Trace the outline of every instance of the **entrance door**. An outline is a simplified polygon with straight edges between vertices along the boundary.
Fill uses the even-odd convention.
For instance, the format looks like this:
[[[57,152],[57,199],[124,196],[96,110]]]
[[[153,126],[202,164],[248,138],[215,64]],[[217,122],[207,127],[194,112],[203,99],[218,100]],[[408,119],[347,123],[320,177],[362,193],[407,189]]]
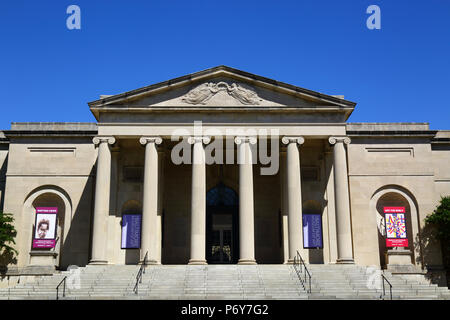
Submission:
[[[211,249],[211,257],[210,262],[220,264],[232,263],[232,230],[228,228],[222,228],[217,230],[213,230],[212,234],[213,234],[212,238]]]
[[[209,264],[226,264],[237,263],[239,250],[238,247],[238,215],[237,196],[233,189],[220,184],[207,192],[207,206],[206,229],[206,259]]]

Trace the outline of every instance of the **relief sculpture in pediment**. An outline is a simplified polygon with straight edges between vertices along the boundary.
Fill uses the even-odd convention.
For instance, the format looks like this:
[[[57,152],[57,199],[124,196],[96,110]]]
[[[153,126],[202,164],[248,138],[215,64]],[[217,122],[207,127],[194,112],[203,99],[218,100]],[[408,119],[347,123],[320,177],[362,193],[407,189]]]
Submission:
[[[257,105],[263,100],[251,89],[243,85],[234,83],[230,85],[225,82],[220,82],[216,83],[209,82],[200,85],[188,92],[182,99],[183,102],[190,104],[204,104],[219,92],[224,91],[244,105]]]

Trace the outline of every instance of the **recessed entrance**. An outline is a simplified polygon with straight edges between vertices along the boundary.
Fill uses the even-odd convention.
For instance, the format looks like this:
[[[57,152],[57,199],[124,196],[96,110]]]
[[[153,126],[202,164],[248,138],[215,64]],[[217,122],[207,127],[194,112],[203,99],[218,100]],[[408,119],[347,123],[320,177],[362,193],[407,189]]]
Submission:
[[[206,257],[208,264],[228,264],[237,263],[239,257],[238,240],[238,198],[235,191],[221,183],[207,192],[207,196],[206,241]]]

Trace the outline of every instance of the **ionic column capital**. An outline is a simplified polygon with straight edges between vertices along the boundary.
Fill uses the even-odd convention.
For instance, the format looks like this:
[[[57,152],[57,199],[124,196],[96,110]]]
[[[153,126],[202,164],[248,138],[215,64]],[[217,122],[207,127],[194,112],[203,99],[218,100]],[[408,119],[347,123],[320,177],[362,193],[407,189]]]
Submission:
[[[111,136],[97,136],[93,138],[93,141],[94,145],[97,145],[101,143],[107,143],[111,145],[115,143],[116,141],[115,137]]]
[[[162,138],[157,136],[151,137],[144,136],[139,139],[140,144],[145,145],[149,143],[154,143],[158,145],[162,143]]]
[[[299,145],[300,145],[304,144],[305,140],[302,136],[294,137],[288,136],[286,136],[282,138],[282,143],[287,145],[291,143],[295,143]]]
[[[333,145],[337,143],[343,143],[347,145],[351,143],[351,139],[349,137],[343,136],[332,136],[331,138],[330,136],[328,140],[331,145]]]
[[[257,144],[257,138],[252,136],[236,136],[234,140],[235,144],[239,145],[243,143]]]
[[[190,138],[189,136],[187,140],[189,144],[193,144],[201,142],[203,144],[209,144],[211,140],[212,139],[208,136],[191,136]]]

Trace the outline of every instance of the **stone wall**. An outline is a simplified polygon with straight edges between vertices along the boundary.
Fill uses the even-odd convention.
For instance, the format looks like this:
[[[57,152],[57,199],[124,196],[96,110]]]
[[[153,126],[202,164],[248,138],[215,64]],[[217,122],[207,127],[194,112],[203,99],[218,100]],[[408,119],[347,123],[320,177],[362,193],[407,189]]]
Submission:
[[[68,133],[63,130],[46,134],[29,127],[23,126],[21,131],[9,132],[10,138],[4,207],[5,212],[12,213],[15,219],[15,225],[18,232],[16,240],[16,247],[19,252],[16,267],[20,269],[33,264],[30,254],[35,220],[35,206],[51,206],[56,202],[60,214],[59,237],[57,241],[58,255],[55,263],[64,268],[72,264],[83,266],[88,263],[89,256],[91,217],[92,210],[94,166],[96,159],[96,151],[92,142],[92,134],[79,132],[78,134]],[[24,129],[29,135],[24,136]]]
[[[450,157],[450,150],[448,142],[437,145],[431,142],[434,138],[435,132],[430,131],[426,132],[427,124],[394,124],[381,126],[357,124],[348,127],[352,142],[348,147],[349,179],[352,216],[353,242],[356,263],[366,265],[379,265],[382,253],[377,254],[379,247],[380,217],[377,213],[377,202],[383,194],[392,193],[404,198],[411,205],[412,242],[410,249],[414,251],[414,258],[413,262],[417,267],[432,270],[442,269],[442,260],[440,246],[430,235],[425,227],[424,219],[431,213],[437,205],[441,195],[450,194],[450,173],[449,169]],[[439,132],[436,136],[444,135]],[[369,134],[366,130],[372,130]]]

